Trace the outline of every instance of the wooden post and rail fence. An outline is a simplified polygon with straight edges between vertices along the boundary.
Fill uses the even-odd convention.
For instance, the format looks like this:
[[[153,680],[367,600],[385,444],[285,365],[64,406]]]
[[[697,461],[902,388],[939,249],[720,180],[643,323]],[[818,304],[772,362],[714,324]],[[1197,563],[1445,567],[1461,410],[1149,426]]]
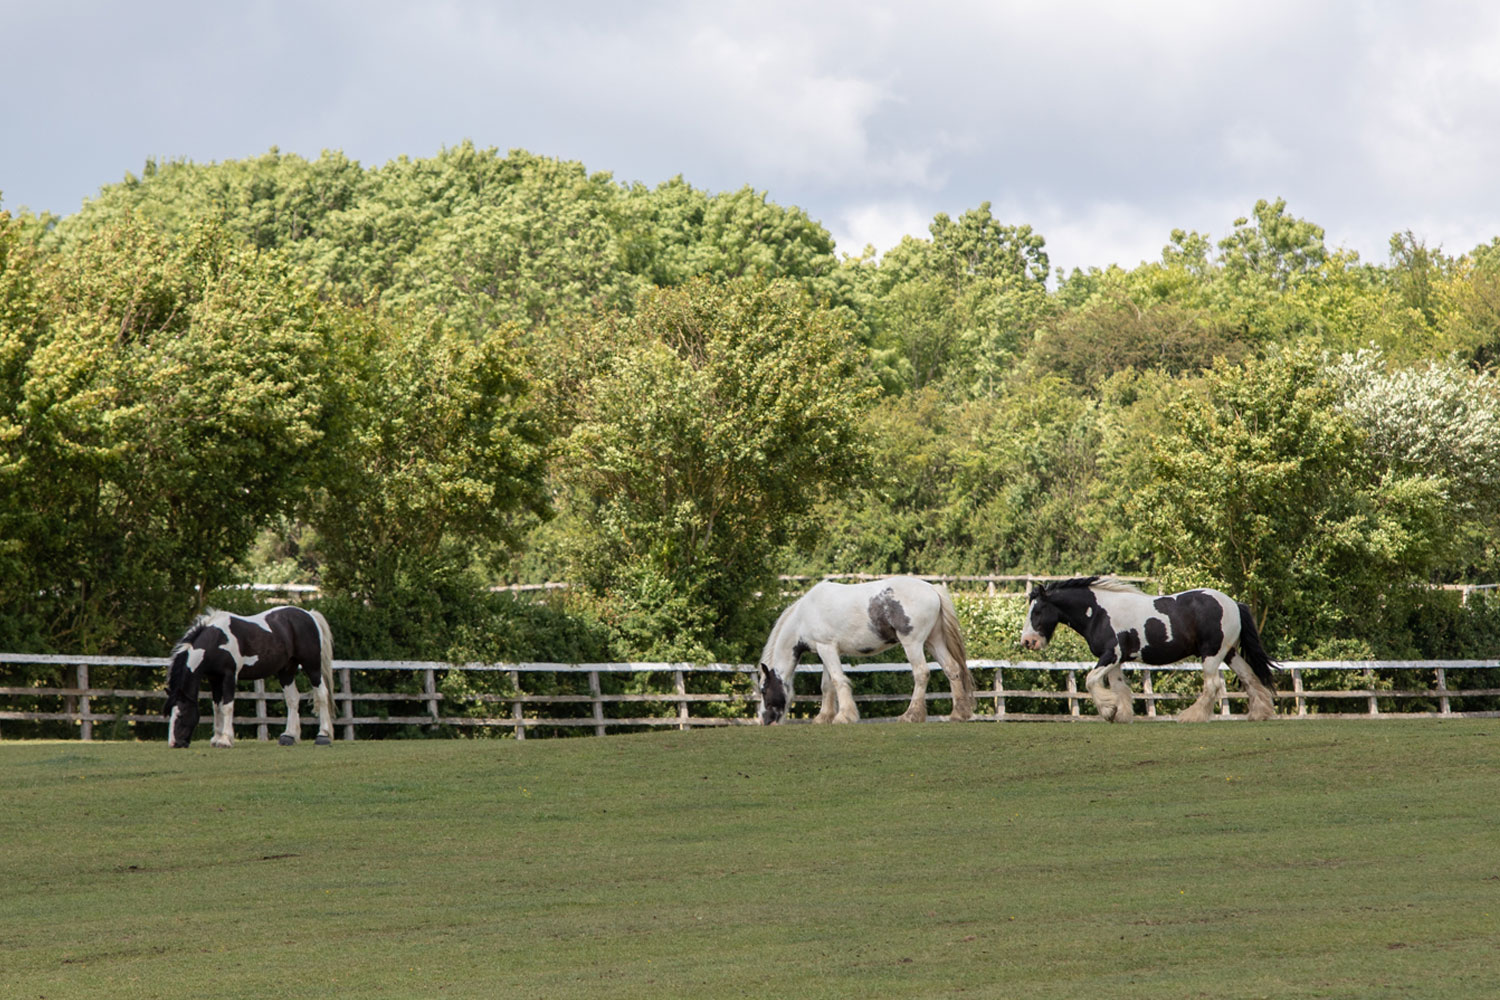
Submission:
[[[345,740],[392,735],[400,727],[524,737],[536,729],[605,734],[659,726],[679,729],[754,724],[757,706],[747,665],[668,663],[529,663],[451,664],[442,662],[335,660],[337,737]],[[1425,718],[1500,717],[1500,659],[1428,661],[1305,661],[1285,663],[1278,682],[1277,716],[1295,718]],[[163,725],[165,658],[0,653],[0,671],[11,665],[47,666],[70,680],[42,685],[0,686],[0,738],[25,736],[26,723],[70,723],[83,741],[96,738],[96,727],[109,726],[112,734],[133,739],[134,724]],[[1079,678],[1093,663],[970,660],[971,668],[984,682],[978,691],[977,721],[1097,721]],[[1201,667],[1192,662],[1167,666],[1127,665],[1141,721],[1166,718],[1197,696]],[[260,682],[237,693],[235,722],[241,737],[272,738],[284,723],[280,689]],[[906,663],[859,663],[845,667],[855,678],[882,673],[910,673]],[[908,701],[909,693],[856,693],[861,705]],[[303,732],[317,721],[301,679]],[[1243,706],[1243,694],[1232,690],[1220,708],[1222,717]],[[816,711],[818,695],[799,693],[797,709]],[[459,695],[444,693],[447,680],[472,680]],[[91,684],[91,671],[116,678],[111,685]],[[800,674],[820,674],[819,664],[802,664]],[[711,691],[689,691],[694,679],[705,681]],[[929,690],[928,701],[947,700],[946,691]],[[120,686],[121,675],[139,678],[132,686]]]

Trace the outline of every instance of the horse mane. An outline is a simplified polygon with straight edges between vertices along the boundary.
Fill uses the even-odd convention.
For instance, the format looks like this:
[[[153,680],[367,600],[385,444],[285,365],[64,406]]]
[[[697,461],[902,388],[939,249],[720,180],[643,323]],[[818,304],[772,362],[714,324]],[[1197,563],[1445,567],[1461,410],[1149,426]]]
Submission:
[[[798,601],[794,601],[781,611],[775,622],[763,648],[760,661],[769,667],[775,644],[784,626],[801,598],[799,596]]]
[[[1137,594],[1147,596],[1138,586],[1112,576],[1103,576],[1097,578],[1091,585],[1092,589],[1121,593]]]
[[[205,610],[191,625],[173,649],[173,655],[191,645],[194,640],[209,626],[214,618],[223,613],[215,609],[210,608]]]
[[[1033,590],[1033,597],[1051,595],[1060,591],[1086,588],[1110,592],[1145,595],[1143,591],[1135,585],[1110,575],[1095,575],[1048,582]]]

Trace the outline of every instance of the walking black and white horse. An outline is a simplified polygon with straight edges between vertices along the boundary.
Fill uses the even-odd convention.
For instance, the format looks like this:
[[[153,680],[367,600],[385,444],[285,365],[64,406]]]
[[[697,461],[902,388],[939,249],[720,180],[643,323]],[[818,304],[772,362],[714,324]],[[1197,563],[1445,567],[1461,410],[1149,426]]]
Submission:
[[[1132,692],[1123,675],[1122,663],[1136,661],[1151,665],[1170,664],[1189,657],[1202,657],[1204,689],[1193,705],[1179,714],[1178,721],[1206,721],[1226,691],[1220,668],[1226,661],[1241,680],[1249,699],[1248,718],[1253,721],[1271,718],[1273,711],[1275,665],[1265,653],[1249,608],[1215,589],[1198,589],[1154,598],[1131,585],[1109,577],[1091,576],[1049,583],[1032,589],[1020,643],[1027,648],[1041,651],[1051,639],[1059,621],[1081,634],[1099,661],[1086,677],[1087,689],[1101,717],[1110,721],[1127,722],[1133,718]]]
[[[860,716],[841,657],[873,655],[901,644],[914,673],[914,692],[902,721],[923,721],[927,718],[926,691],[930,670],[923,648],[929,649],[950,680],[953,704],[950,720],[968,720],[974,712],[974,682],[967,665],[965,644],[948,590],[912,577],[892,577],[853,585],[821,581],[782,613],[771,631],[755,673],[755,686],[762,703],[761,724],[776,724],[787,714],[794,696],[793,675],[803,654],[815,653],[823,663],[822,706],[815,722],[855,722]]]
[[[207,686],[214,705],[214,734],[209,743],[217,748],[233,746],[233,708],[237,681],[277,677],[282,684],[287,708],[286,729],[277,741],[283,745],[295,745],[300,734],[299,700],[295,676],[299,667],[308,675],[319,720],[317,745],[330,745],[333,734],[332,636],[327,622],[319,612],[285,605],[248,617],[212,610],[198,618],[174,648],[168,668],[166,714],[169,719],[169,746],[187,748],[199,719],[199,686]]]

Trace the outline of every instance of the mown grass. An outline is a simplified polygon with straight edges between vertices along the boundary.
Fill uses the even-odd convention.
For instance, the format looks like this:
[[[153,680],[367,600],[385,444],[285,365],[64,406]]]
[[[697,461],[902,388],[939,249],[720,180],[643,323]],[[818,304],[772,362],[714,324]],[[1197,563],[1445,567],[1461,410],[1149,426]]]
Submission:
[[[285,748],[245,741],[229,752],[142,744],[0,743],[0,993],[13,998],[362,997],[1499,997],[1500,985],[1500,721],[1285,721],[1261,725],[944,724],[722,730],[558,741],[378,742]]]

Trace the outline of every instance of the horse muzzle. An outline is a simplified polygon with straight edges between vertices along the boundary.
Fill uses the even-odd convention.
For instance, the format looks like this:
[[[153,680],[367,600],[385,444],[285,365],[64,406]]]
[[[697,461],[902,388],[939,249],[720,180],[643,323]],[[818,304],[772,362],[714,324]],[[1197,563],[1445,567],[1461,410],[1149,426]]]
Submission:
[[[1030,635],[1021,637],[1020,643],[1023,648],[1034,651],[1040,651],[1044,649],[1047,644],[1047,640],[1039,635]]]

